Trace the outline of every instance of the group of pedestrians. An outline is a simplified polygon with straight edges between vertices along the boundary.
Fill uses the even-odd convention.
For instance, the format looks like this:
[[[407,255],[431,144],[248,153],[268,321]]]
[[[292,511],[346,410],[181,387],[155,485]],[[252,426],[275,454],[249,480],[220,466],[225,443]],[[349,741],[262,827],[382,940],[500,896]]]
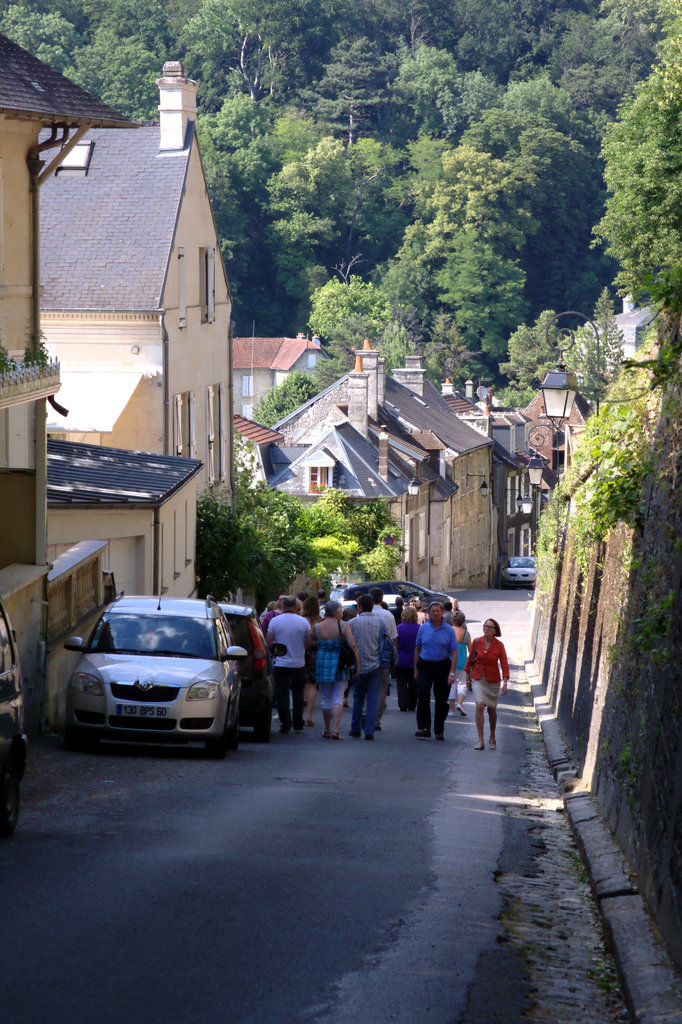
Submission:
[[[447,715],[467,717],[463,705],[469,691],[473,694],[478,737],[477,750],[485,749],[484,726],[486,708],[489,722],[489,749],[496,749],[497,700],[508,691],[509,667],[498,621],[490,618],[485,621],[482,636],[472,641],[463,612],[449,602],[431,601],[426,615],[411,602],[398,608],[395,616],[384,604],[380,587],[357,599],[357,612],[345,622],[340,603],[331,600],[320,607],[319,599],[305,596],[304,603],[287,594],[262,617],[267,642],[272,652],[275,700],[282,733],[301,733],[314,724],[313,711],[319,689],[324,723],[323,739],[341,740],[340,727],[346,695],[352,678],[353,697],[350,736],[371,741],[380,729],[390,684],[390,671],[395,668],[399,710],[416,712],[416,738],[427,739],[432,735],[431,694],[434,699],[433,736],[443,742]],[[350,669],[341,666],[347,661],[355,662]]]

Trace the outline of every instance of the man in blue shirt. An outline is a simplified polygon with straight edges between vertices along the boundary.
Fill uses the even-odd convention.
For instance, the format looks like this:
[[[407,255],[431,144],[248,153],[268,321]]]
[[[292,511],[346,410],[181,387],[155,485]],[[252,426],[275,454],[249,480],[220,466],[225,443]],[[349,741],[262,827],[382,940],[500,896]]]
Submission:
[[[435,706],[434,715],[434,735],[437,740],[444,740],[444,726],[448,710],[449,681],[448,677],[453,654],[457,647],[455,632],[452,626],[443,621],[443,608],[440,602],[432,601],[429,606],[429,619],[420,626],[416,640],[414,662],[418,693],[416,738],[427,738],[431,737],[431,710],[430,706],[431,690],[433,685]]]

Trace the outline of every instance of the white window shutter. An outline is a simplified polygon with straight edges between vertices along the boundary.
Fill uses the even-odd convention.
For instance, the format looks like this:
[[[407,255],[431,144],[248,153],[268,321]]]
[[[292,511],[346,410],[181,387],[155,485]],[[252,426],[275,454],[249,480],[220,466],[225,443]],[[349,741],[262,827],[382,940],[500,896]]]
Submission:
[[[219,479],[222,483],[226,478],[227,471],[226,458],[225,408],[226,396],[226,384],[221,382],[218,386],[218,465]]]
[[[187,305],[185,269],[186,269],[184,249],[178,248],[177,252],[178,262],[178,313],[179,327],[184,329],[187,325]]]
[[[215,249],[211,248],[206,248],[206,300],[207,320],[209,323],[215,321]]]
[[[177,456],[181,456],[183,452],[182,423],[182,394],[176,394],[173,399],[174,407],[173,425],[174,453]]]
[[[214,390],[213,386],[208,386],[206,390],[206,413],[207,435],[207,477],[210,484],[215,481],[215,468],[214,445],[215,441],[214,420]]]
[[[187,396],[188,400],[188,431],[189,435],[188,440],[188,457],[193,458],[197,458],[196,439],[196,410],[195,395],[193,391],[189,391]]]

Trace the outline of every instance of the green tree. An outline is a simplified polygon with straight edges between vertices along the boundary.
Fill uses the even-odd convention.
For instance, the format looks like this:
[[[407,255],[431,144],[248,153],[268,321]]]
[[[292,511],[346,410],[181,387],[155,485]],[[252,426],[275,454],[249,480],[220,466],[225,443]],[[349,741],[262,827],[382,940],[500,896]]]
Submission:
[[[604,397],[607,387],[620,371],[623,358],[623,336],[615,320],[613,303],[606,287],[597,300],[592,318],[599,334],[598,343],[593,328],[588,324],[579,327],[575,333],[576,342],[574,352],[567,352],[566,358],[575,368],[581,392],[590,402],[600,401]]]
[[[632,99],[623,105],[619,120],[607,129],[603,150],[606,183],[609,191],[605,214],[597,228],[597,237],[607,243],[607,251],[617,259],[620,265],[617,281],[623,291],[631,293],[636,300],[646,291],[649,277],[663,274],[682,263],[682,136],[680,132],[682,115],[682,17],[672,22],[670,34],[662,49],[660,61]]]
[[[330,60],[316,86],[304,92],[304,97],[317,121],[324,130],[346,141],[350,147],[360,138],[374,133],[385,118],[389,99],[387,85],[393,73],[394,60],[382,54],[377,44],[365,37],[352,40],[343,40],[331,51]]]
[[[299,371],[294,371],[286,376],[282,383],[271,388],[263,399],[259,402],[254,411],[254,419],[263,425],[271,427],[317,394],[317,386],[312,376]]]
[[[556,325],[549,326],[555,315],[554,310],[547,310],[542,312],[532,326],[523,324],[514,331],[509,339],[508,346],[509,358],[508,362],[500,364],[500,371],[509,377],[513,386],[521,390],[531,389],[536,392],[548,371],[556,364],[558,353],[558,329]]]
[[[368,327],[368,333],[374,336],[378,333],[390,322],[392,313],[391,302],[381,289],[357,277],[350,276],[347,281],[333,279],[313,293],[311,300],[311,311],[309,323],[311,329],[324,339],[329,340],[333,339],[339,328],[352,314],[359,316]]]

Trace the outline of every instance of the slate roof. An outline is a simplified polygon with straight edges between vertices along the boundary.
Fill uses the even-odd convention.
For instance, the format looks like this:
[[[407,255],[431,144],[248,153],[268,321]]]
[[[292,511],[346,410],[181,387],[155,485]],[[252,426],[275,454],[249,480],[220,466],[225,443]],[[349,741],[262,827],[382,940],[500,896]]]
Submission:
[[[432,433],[453,451],[459,454],[491,445],[490,439],[456,417],[447,401],[429,381],[424,380],[424,394],[422,398],[409,388],[399,383],[391,377],[386,376],[386,397],[382,412],[387,411],[390,419],[411,424],[413,430]]]
[[[283,435],[277,431],[271,429],[238,414],[234,414],[233,419],[234,429],[244,437],[255,442],[259,445],[280,441],[284,439]]]
[[[41,188],[41,278],[43,286],[42,308],[46,310],[123,311],[157,311],[162,307],[165,277],[194,137],[193,125],[190,121],[183,151],[160,151],[160,126],[142,126],[134,132],[113,132],[96,128],[85,137],[95,143],[87,172],[63,170],[49,178]]]
[[[0,112],[41,121],[45,124],[64,125],[70,126],[90,123],[94,125],[114,127],[135,127],[134,123],[51,68],[5,36],[0,34]]]
[[[47,497],[49,507],[94,507],[111,505],[147,507],[161,505],[198,473],[202,466],[200,460],[138,452],[47,438]]]
[[[314,351],[320,355],[324,355],[320,345],[307,338],[266,338],[233,338],[233,368],[238,370],[267,369],[289,371],[305,351]]]

